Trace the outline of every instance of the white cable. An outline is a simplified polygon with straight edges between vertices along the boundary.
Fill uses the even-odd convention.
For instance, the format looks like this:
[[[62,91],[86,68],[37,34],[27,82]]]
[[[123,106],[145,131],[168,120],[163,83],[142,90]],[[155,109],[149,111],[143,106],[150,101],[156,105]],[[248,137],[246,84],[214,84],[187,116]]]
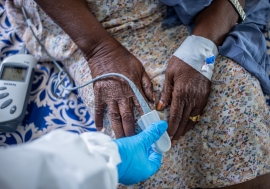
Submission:
[[[26,13],[24,9],[24,7],[22,7],[22,11],[24,16],[26,20],[27,25],[31,31],[31,32],[38,43],[44,51],[52,61],[55,64],[59,70],[59,71],[63,71],[63,70],[59,64],[57,62],[49,53],[41,42],[37,37],[35,34],[31,25],[33,25],[33,24],[30,18],[28,18]]]
[[[67,88],[62,86],[59,87],[61,87],[65,90],[71,91],[76,90],[80,88],[84,87],[100,79],[108,77],[117,76],[122,78],[126,80],[132,89],[136,97],[139,102],[144,113],[145,114],[151,111],[151,110],[146,102],[144,98],[141,94],[137,87],[135,85],[130,79],[123,75],[118,73],[110,73],[108,74],[104,74],[93,79],[80,86],[71,88]],[[64,79],[60,79],[61,81]],[[60,75],[59,73],[58,77]]]
[[[24,16],[27,21],[28,26],[36,40],[44,51],[50,57],[53,62],[58,68],[60,71],[57,76],[58,82],[57,80],[54,88],[53,86],[53,82],[51,86],[53,88],[52,90],[52,94],[57,97],[59,98],[63,98],[62,94],[63,94],[64,90],[69,91],[69,95],[71,91],[76,90],[94,82],[100,79],[107,77],[117,76],[122,78],[128,82],[134,93],[143,111],[144,115],[142,115],[138,122],[138,124],[142,129],[143,130],[149,126],[153,123],[160,120],[158,113],[154,110],[152,111],[148,105],[144,98],[133,82],[130,79],[123,75],[118,73],[110,73],[99,76],[78,87],[74,87],[68,88],[64,86],[63,85],[64,80],[67,79],[72,82],[72,80],[68,74],[68,73],[64,71],[61,67],[49,53],[42,44],[35,34],[31,26],[32,24],[31,20],[27,18],[27,16],[24,10],[24,8],[22,8]],[[158,153],[163,153],[167,151],[171,148],[171,141],[167,132],[165,132],[152,146],[154,150]],[[57,93],[57,89],[60,87],[62,90],[60,97]]]
[[[73,87],[73,81],[70,77],[67,72],[65,72],[62,68],[57,62],[49,53],[41,42],[37,37],[34,32],[32,28],[33,23],[32,25],[31,19],[28,18],[25,11],[23,7],[22,8],[23,14],[26,20],[27,24],[31,31],[34,37],[38,43],[52,61],[57,67],[59,70],[58,77],[57,75],[58,82],[57,80],[54,88],[53,86],[53,82],[51,87],[52,89],[52,93],[55,97],[60,98],[64,98],[62,95],[64,89],[65,90],[70,91],[68,94],[69,95],[71,91],[76,90],[80,88],[84,87],[100,79],[107,77],[117,76],[122,78],[128,82],[134,93],[144,113],[145,114],[151,111],[147,103],[142,95],[135,85],[130,79],[123,75],[118,73],[111,73],[102,75],[95,78],[82,85],[81,86],[68,88],[64,86],[63,85],[64,80],[68,79],[71,82]],[[60,95],[56,94],[59,87],[62,89],[62,91]]]

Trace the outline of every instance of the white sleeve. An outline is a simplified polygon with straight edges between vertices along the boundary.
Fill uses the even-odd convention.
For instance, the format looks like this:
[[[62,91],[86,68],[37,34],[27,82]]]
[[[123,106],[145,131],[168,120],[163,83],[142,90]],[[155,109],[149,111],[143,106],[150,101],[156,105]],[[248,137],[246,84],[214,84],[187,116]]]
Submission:
[[[12,147],[4,148],[0,148],[0,188],[11,189],[25,188],[30,189],[44,188],[59,189],[84,189],[88,188],[101,189],[115,189],[117,186],[118,177],[117,172],[117,166],[121,161],[117,145],[107,136],[98,132],[85,133],[81,135],[74,134],[66,131],[56,130],[32,142]]]

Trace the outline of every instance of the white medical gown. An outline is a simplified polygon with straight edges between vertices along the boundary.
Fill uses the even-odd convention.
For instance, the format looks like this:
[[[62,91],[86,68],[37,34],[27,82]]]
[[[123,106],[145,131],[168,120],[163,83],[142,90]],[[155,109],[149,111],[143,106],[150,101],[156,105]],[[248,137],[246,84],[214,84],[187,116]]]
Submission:
[[[74,134],[66,131],[58,130],[50,133],[30,143],[0,149],[0,189],[108,189],[112,189],[116,188],[118,179],[117,166],[121,161],[117,145],[106,135],[96,132],[84,133],[80,135]]]

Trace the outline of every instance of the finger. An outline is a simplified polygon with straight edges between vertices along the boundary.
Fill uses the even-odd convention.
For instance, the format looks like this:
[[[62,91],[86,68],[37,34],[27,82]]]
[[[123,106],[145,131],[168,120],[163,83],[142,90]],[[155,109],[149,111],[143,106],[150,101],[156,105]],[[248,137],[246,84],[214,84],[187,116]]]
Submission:
[[[153,85],[151,81],[146,72],[144,72],[142,78],[142,87],[145,94],[147,98],[150,102],[154,102],[153,89]]]
[[[123,129],[126,137],[127,136],[133,136],[135,132],[134,119],[133,112],[132,103],[130,98],[124,98],[120,100],[119,99],[118,104],[120,113],[122,121]]]
[[[134,97],[133,95],[132,99],[135,106],[139,112],[141,116],[145,114],[144,113],[138,100],[135,95]]]
[[[113,131],[114,131],[116,138],[120,138],[125,137],[124,131],[123,128],[120,114],[118,106],[118,103],[116,101],[112,100],[111,101],[107,103],[108,107],[108,109],[111,121]]]
[[[168,126],[167,122],[162,120],[163,121],[159,121],[152,124],[143,131],[137,135],[140,139],[140,141],[144,144],[146,148],[150,148],[150,146],[158,140],[161,136],[167,130]]]
[[[132,98],[135,106],[138,110],[141,116],[142,115],[144,114],[143,109],[144,106],[148,106],[147,101],[147,99],[144,93],[145,92],[143,92],[141,87],[138,88],[134,90],[139,90],[139,91],[143,97],[145,99],[139,99],[139,101],[135,95],[134,94]]]
[[[165,79],[162,91],[160,97],[159,102],[157,104],[156,109],[159,111],[163,110],[167,107],[169,103],[171,98],[172,98],[173,87],[173,83],[171,78],[170,78],[169,74],[166,74],[165,77]]]
[[[169,125],[168,132],[169,136],[172,137],[174,136],[178,128],[178,126],[182,118],[184,106],[185,106],[185,102],[183,101],[178,97],[173,97],[171,106],[170,111]]]
[[[178,141],[182,135],[183,136],[184,136],[184,132],[190,119],[189,118],[191,114],[193,108],[191,107],[193,106],[189,106],[191,105],[187,103],[189,102],[185,102],[185,106],[183,111],[183,115],[181,120],[178,126],[178,128],[175,134],[172,139],[172,142],[175,143],[174,140]]]
[[[151,176],[156,173],[159,169],[162,163],[162,154],[156,152],[151,148],[150,147],[149,154],[149,162],[150,162],[149,166],[150,166],[148,170],[150,170],[149,175],[150,176]]]
[[[185,133],[189,131],[194,128],[194,126],[199,122],[193,122],[193,121],[189,119],[188,123],[187,124],[184,133],[183,131],[183,135],[184,137]],[[190,114],[190,116],[194,116],[201,115],[202,113],[202,111],[198,108],[194,108]]]
[[[102,96],[99,89],[96,89],[94,96],[95,96],[95,124],[98,131],[101,131],[103,127],[103,118],[106,105],[102,98]]]
[[[186,125],[185,129],[183,133],[183,137],[188,131],[192,130],[197,123],[192,121],[193,120],[189,120],[187,126]],[[192,123],[189,123],[190,122]]]

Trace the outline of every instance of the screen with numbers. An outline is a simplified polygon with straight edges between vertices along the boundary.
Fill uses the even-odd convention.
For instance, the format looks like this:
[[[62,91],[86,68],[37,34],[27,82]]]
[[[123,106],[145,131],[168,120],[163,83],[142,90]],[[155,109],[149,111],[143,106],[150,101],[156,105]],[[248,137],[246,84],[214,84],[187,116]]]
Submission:
[[[3,71],[2,69],[1,79],[5,80],[16,81],[24,81],[26,76],[27,70],[27,68],[17,67],[4,66]]]

